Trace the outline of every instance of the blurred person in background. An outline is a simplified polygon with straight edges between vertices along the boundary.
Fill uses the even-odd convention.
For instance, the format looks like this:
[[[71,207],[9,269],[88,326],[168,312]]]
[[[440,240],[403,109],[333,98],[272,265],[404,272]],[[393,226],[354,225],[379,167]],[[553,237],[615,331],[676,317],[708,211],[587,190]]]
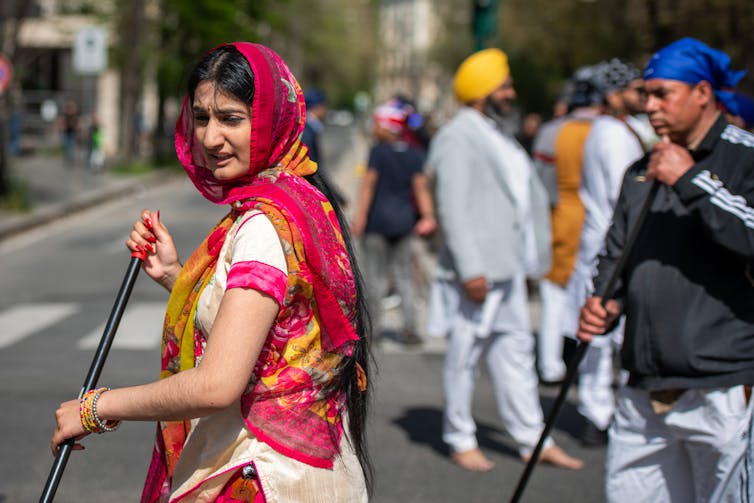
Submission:
[[[628,62],[615,58],[596,65],[595,80],[605,95],[605,113],[595,119],[584,144],[583,165],[579,195],[585,209],[585,214],[576,264],[567,286],[570,309],[577,313],[587,296],[593,292],[591,280],[599,253],[603,247],[604,239],[611,220],[623,177],[629,166],[642,157],[648,147],[643,141],[645,123],[635,117],[644,112],[644,90],[640,70]],[[619,351],[624,328],[620,323],[611,333],[594,341],[589,347],[579,368],[578,395],[578,411],[585,419],[585,427],[581,434],[582,443],[589,446],[599,446],[607,443],[607,428],[614,412],[613,380],[613,356],[615,351]],[[573,325],[570,335],[574,335],[577,327]]]
[[[527,275],[542,274],[549,265],[549,219],[547,197],[525,151],[512,136],[502,131],[501,126],[516,96],[506,54],[492,47],[473,54],[461,63],[454,77],[453,88],[456,98],[464,105],[450,121],[439,129],[430,143],[428,165],[434,178],[439,221],[445,241],[441,251],[430,297],[428,332],[449,337],[443,373],[445,406],[442,439],[449,446],[452,460],[463,469],[474,471],[490,471],[495,464],[479,449],[471,404],[480,361],[484,360],[489,371],[500,416],[522,460],[528,461],[544,427],[535,371],[534,344],[530,326],[526,284]],[[584,463],[568,455],[548,437],[541,453],[541,460],[564,468],[579,469]]]
[[[103,130],[97,118],[96,113],[92,113],[89,118],[89,122],[87,140],[87,165],[90,171],[97,173],[101,172],[104,167],[104,160],[105,160],[103,148]]]
[[[549,272],[539,282],[541,305],[539,329],[537,333],[538,366],[540,379],[544,384],[559,384],[565,376],[566,367],[563,358],[564,336],[574,337],[577,325],[578,308],[571,309],[566,286],[575,266],[585,211],[578,193],[581,183],[581,174],[583,163],[583,146],[594,120],[603,110],[604,94],[596,81],[596,66],[587,66],[578,69],[571,79],[567,95],[569,106],[568,114],[543,126],[534,142],[533,153],[538,172],[545,182],[550,196],[552,236],[552,263]]]
[[[311,160],[320,164],[320,141],[319,136],[324,128],[324,121],[328,111],[326,95],[322,90],[314,88],[307,91],[304,96],[307,109],[306,120],[304,131],[302,135],[302,141],[309,149],[309,155]]]
[[[412,245],[413,236],[427,237],[435,231],[436,225],[433,204],[424,172],[425,152],[406,141],[408,121],[414,111],[403,99],[394,98],[375,109],[373,116],[373,134],[376,142],[370,149],[367,168],[359,193],[359,198],[351,226],[353,235],[362,237],[363,263],[374,333],[381,337],[382,301],[392,284],[400,298],[403,327],[399,335],[399,342],[411,345],[423,342],[418,333],[416,309],[417,282]]]
[[[54,453],[64,439],[115,430],[121,420],[158,421],[157,438],[141,501],[147,503],[170,501],[267,502],[367,502],[370,467],[365,443],[368,391],[368,322],[359,278],[341,212],[300,141],[305,111],[303,93],[283,60],[268,47],[241,41],[211,49],[192,70],[175,135],[176,151],[186,173],[201,194],[215,204],[228,205],[228,212],[184,264],[180,260],[172,237],[157,211],[143,210],[126,243],[129,251],[145,253],[143,270],[170,293],[163,331],[161,379],[144,385],[113,389],[101,388],[62,404],[56,414],[57,425],[51,444]]]
[[[532,155],[533,142],[542,123],[542,118],[540,114],[536,113],[528,113],[524,118],[520,131],[516,135],[517,140],[530,156]]]
[[[412,100],[402,95],[397,95],[392,99],[404,109],[406,114],[405,126],[402,138],[406,142],[423,150],[426,150],[429,144],[430,137],[430,133],[426,119],[418,112],[414,103]]]
[[[324,122],[328,112],[327,97],[324,91],[314,88],[309,90],[304,94],[307,110],[305,126],[302,136],[302,143],[308,147],[310,159],[318,164],[318,172],[326,181],[333,192],[335,197],[340,205],[345,207],[347,204],[347,200],[342,193],[332,181],[329,175],[326,161],[323,157],[322,152],[322,134],[325,127]]]
[[[78,106],[75,101],[69,100],[64,103],[62,114],[59,119],[59,128],[61,132],[62,144],[64,152],[64,163],[67,168],[71,168],[75,167],[76,157],[76,153],[80,123],[80,116]]]
[[[578,337],[585,343],[611,330],[621,313],[626,317],[621,359],[629,379],[618,389],[616,410],[608,432],[605,491],[607,502],[731,502],[752,501],[752,414],[751,385],[754,381],[754,280],[751,272],[754,261],[754,135],[728,124],[718,104],[736,114],[737,110],[732,91],[745,72],[730,70],[730,57],[693,38],[683,38],[661,49],[648,61],[643,74],[647,93],[646,112],[661,142],[626,171],[594,279],[595,290],[600,292],[629,243],[625,242],[650,194],[654,196],[619,279],[618,288],[613,299],[590,296],[582,307]],[[659,184],[657,193],[651,191],[651,184]]]

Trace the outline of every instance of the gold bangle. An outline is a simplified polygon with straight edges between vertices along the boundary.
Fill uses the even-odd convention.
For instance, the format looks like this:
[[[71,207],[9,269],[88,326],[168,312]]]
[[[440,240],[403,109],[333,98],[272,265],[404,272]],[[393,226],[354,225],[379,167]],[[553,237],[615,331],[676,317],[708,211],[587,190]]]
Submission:
[[[104,387],[88,391],[80,400],[80,415],[82,424],[85,430],[91,433],[101,433],[114,431],[119,427],[121,422],[117,420],[108,420],[103,422],[98,416],[97,411],[97,403],[100,397],[105,391],[109,391],[109,388]]]

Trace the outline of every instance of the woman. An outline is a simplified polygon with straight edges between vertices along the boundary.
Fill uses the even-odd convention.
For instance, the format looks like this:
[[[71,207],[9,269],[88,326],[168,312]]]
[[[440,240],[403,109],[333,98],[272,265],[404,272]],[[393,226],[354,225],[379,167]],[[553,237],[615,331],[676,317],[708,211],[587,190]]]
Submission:
[[[300,140],[305,118],[304,98],[298,83],[278,54],[259,44],[234,43],[211,50],[193,70],[176,131],[176,151],[187,173],[202,195],[217,204],[230,204],[231,209],[184,265],[180,263],[171,237],[157,213],[144,209],[126,244],[131,251],[146,251],[144,271],[171,292],[163,332],[162,380],[145,385],[112,390],[97,390],[60,406],[52,446],[54,453],[64,439],[113,429],[122,420],[160,420],[152,461],[141,501],[366,501],[370,470],[364,441],[368,326],[358,275],[341,215]]]

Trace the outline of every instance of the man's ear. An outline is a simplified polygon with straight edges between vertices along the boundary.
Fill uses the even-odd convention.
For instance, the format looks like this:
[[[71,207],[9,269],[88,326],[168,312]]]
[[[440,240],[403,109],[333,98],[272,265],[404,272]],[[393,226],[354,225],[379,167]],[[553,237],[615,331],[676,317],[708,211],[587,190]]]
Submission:
[[[697,92],[702,104],[705,104],[714,102],[714,92],[710,83],[705,80],[703,80],[696,84],[694,89],[696,93]]]

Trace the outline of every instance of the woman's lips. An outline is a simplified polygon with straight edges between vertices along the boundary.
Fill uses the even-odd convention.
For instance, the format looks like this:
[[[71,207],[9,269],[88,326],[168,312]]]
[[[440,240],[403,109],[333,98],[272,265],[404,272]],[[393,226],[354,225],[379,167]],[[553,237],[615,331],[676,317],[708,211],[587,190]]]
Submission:
[[[232,158],[232,155],[211,154],[209,156],[212,160],[213,164],[217,167],[222,167],[229,163]]]

